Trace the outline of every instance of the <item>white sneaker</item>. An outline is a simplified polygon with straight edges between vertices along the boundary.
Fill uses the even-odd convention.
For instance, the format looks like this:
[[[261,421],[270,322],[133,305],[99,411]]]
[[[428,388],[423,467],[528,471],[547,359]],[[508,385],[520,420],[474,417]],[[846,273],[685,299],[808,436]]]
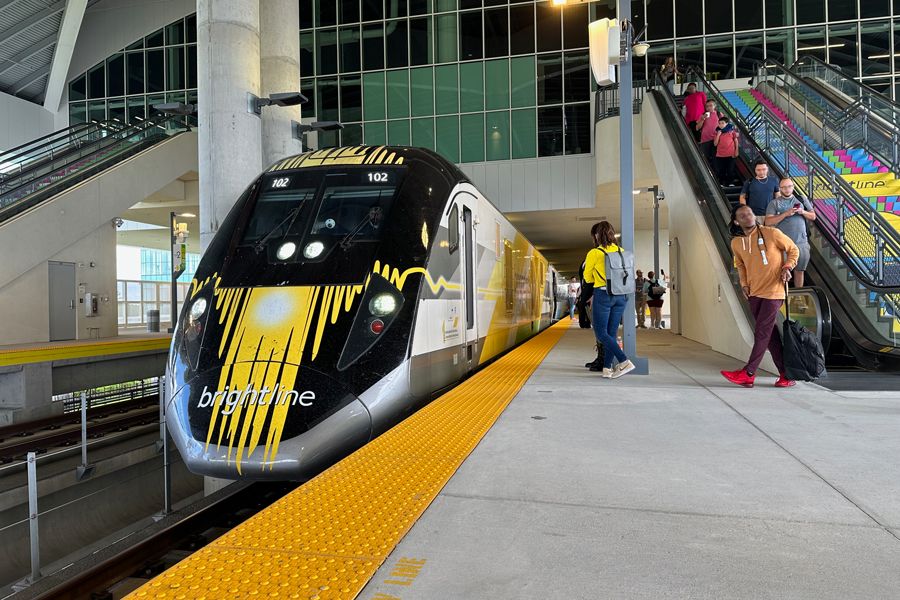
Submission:
[[[611,377],[613,378],[617,378],[628,373],[636,368],[634,364],[629,360],[623,362],[618,364],[613,371]]]
[[[614,377],[614,369],[607,368],[603,368],[601,375],[601,377],[610,379]]]

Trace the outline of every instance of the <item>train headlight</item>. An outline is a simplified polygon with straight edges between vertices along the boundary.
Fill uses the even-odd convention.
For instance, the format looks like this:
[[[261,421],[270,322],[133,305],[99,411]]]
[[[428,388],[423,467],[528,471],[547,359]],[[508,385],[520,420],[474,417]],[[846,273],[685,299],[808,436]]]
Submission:
[[[324,249],[324,244],[319,241],[313,241],[306,245],[303,251],[304,257],[308,259],[312,259],[316,258],[321,255]]]
[[[190,309],[190,317],[192,321],[197,321],[204,313],[207,307],[207,300],[204,298],[200,298],[194,302]]]
[[[372,298],[369,303],[369,310],[373,315],[380,316],[385,316],[391,314],[396,310],[397,304],[396,300],[393,295],[386,293],[381,293]]]
[[[279,260],[286,260],[293,256],[296,250],[296,244],[292,242],[286,242],[280,246],[277,250],[276,255]]]

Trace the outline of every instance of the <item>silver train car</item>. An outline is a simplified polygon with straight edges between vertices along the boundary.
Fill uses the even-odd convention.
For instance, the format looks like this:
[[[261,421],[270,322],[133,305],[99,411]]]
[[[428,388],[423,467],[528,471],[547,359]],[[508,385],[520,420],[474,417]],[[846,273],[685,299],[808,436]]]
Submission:
[[[556,296],[558,274],[548,262],[470,182],[456,166],[431,151],[413,148],[356,146],[309,152],[281,161],[259,177],[238,200],[203,255],[177,323],[167,367],[166,419],[172,436],[189,469],[197,474],[234,479],[306,480],[368,442],[495,357],[549,326],[561,309]]]

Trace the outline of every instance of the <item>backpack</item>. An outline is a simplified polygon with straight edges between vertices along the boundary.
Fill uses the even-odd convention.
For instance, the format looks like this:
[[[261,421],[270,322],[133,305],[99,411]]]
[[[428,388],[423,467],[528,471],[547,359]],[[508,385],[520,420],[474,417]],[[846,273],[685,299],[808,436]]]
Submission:
[[[791,380],[814,381],[825,374],[825,363],[824,350],[818,337],[799,323],[790,319],[788,301],[790,297],[786,295],[785,307],[786,317],[783,326],[783,358],[786,377]]]
[[[614,253],[607,253],[601,248],[596,248],[605,255],[606,290],[609,295],[625,295],[634,293],[635,289],[634,284],[634,262],[632,253],[620,248]]]

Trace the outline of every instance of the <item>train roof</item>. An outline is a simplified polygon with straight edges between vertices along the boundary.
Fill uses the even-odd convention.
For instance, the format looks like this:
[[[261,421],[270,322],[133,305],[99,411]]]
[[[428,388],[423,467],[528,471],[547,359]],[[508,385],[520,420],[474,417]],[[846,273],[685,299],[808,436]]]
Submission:
[[[305,167],[322,167],[344,165],[400,165],[415,162],[424,163],[444,173],[449,180],[456,182],[469,181],[468,177],[453,163],[433,151],[423,148],[403,146],[344,146],[306,152],[280,160],[270,167],[267,172],[287,171]]]

